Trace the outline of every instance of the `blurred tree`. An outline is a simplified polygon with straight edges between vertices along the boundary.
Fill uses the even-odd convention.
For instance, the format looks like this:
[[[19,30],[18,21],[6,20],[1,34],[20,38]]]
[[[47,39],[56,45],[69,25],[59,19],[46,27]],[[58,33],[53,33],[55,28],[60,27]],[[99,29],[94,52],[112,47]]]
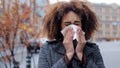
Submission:
[[[26,22],[29,22],[30,18],[30,14],[31,10],[27,8],[26,9],[27,5],[23,4],[23,6],[19,6],[21,5],[17,2],[15,2],[13,6],[12,5],[10,10],[3,9],[5,10],[3,10],[3,14],[4,15],[0,16],[0,56],[1,54],[0,59],[1,61],[5,62],[9,62],[11,68],[12,65],[10,64],[13,64],[13,68],[19,68],[19,66],[20,62],[15,59],[15,55],[16,55],[15,49],[18,43],[17,42],[17,37],[20,35],[17,33],[21,30],[32,31],[32,27],[29,26],[31,25],[27,25]],[[7,68],[8,67],[6,63],[5,63],[5,67]],[[20,37],[24,38],[24,36],[20,36]],[[19,45],[21,44],[23,43],[19,43]],[[6,52],[10,51],[9,52],[9,53]],[[19,12],[22,11],[21,13]],[[3,54],[4,52],[4,56]]]
[[[16,49],[19,49],[16,47],[20,47],[24,45],[25,45],[26,49],[27,48],[30,46],[29,37],[30,34],[34,36],[34,35],[39,36],[39,30],[41,29],[37,28],[36,29],[36,25],[40,27],[37,23],[39,23],[40,22],[38,17],[40,17],[36,11],[35,13],[35,9],[37,5],[36,3],[35,5],[35,0],[31,0],[25,0],[25,2],[21,4],[21,3],[19,2],[23,0],[1,0],[2,2],[2,7],[3,11],[0,16],[0,62],[3,62],[5,68],[9,68],[10,67],[15,68],[19,68],[20,64],[20,60],[19,62],[16,58],[17,52],[16,54]],[[28,5],[28,1],[31,3],[29,4]],[[6,63],[10,62],[9,63],[9,64]],[[22,57],[21,58],[22,60]]]

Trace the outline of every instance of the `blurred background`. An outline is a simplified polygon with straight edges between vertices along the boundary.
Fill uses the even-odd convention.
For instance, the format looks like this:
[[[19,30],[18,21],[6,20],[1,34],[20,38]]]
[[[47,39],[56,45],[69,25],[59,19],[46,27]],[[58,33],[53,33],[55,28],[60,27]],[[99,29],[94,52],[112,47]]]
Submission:
[[[60,1],[65,1],[69,2],[71,0],[0,0],[0,68],[37,68],[39,54],[40,46],[47,40],[46,36],[42,34],[42,20],[45,14],[49,9],[49,4],[53,4]],[[91,9],[95,12],[98,18],[99,25],[99,29],[98,32],[96,32],[92,39],[92,41],[97,43],[99,45],[103,58],[106,68],[118,68],[120,67],[119,62],[120,64],[120,58],[119,60],[120,54],[120,1],[118,0],[76,0],[77,1],[81,1],[90,3],[90,5]]]

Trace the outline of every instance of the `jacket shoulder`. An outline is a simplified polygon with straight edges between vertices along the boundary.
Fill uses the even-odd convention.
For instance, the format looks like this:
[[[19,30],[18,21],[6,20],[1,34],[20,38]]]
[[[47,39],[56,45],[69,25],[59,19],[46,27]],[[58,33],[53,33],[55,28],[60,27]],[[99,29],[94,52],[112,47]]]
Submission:
[[[98,45],[96,43],[90,42],[86,42],[86,45],[91,48],[98,48]]]
[[[41,49],[47,49],[47,51],[50,47],[48,46],[51,45],[47,42],[45,42],[45,44],[44,42],[40,48]]]

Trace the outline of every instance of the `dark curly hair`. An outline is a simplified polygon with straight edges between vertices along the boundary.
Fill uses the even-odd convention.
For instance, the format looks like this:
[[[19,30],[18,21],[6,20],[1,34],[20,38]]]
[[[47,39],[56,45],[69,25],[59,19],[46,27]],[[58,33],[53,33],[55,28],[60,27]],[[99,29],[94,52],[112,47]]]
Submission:
[[[97,18],[95,14],[90,8],[88,5],[88,3],[84,2],[80,2],[73,1],[69,2],[60,2],[53,4],[50,6],[49,6],[50,8],[47,12],[45,16],[44,15],[43,24],[43,35],[44,33],[47,34],[48,39],[52,39],[63,40],[63,36],[60,31],[61,31],[61,25],[63,16],[69,12],[70,11],[72,11],[78,15],[81,19],[82,25],[82,29],[85,33],[85,36],[86,40],[87,40],[91,38],[93,33],[97,30],[98,26]]]

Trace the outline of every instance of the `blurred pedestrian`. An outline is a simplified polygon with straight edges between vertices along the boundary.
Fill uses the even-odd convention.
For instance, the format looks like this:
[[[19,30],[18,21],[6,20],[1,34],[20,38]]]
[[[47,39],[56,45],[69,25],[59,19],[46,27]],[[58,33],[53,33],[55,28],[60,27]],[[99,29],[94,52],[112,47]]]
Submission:
[[[44,28],[43,29],[44,33],[46,33],[49,40],[44,44],[42,45],[40,50],[39,59],[38,68],[105,68],[104,64],[100,51],[98,47],[95,43],[86,41],[92,38],[92,36],[97,29],[98,28],[98,24],[97,19],[95,14],[90,8],[86,2],[70,1],[72,2],[60,2],[56,3],[51,6],[49,11],[48,11],[44,17],[43,24]]]

